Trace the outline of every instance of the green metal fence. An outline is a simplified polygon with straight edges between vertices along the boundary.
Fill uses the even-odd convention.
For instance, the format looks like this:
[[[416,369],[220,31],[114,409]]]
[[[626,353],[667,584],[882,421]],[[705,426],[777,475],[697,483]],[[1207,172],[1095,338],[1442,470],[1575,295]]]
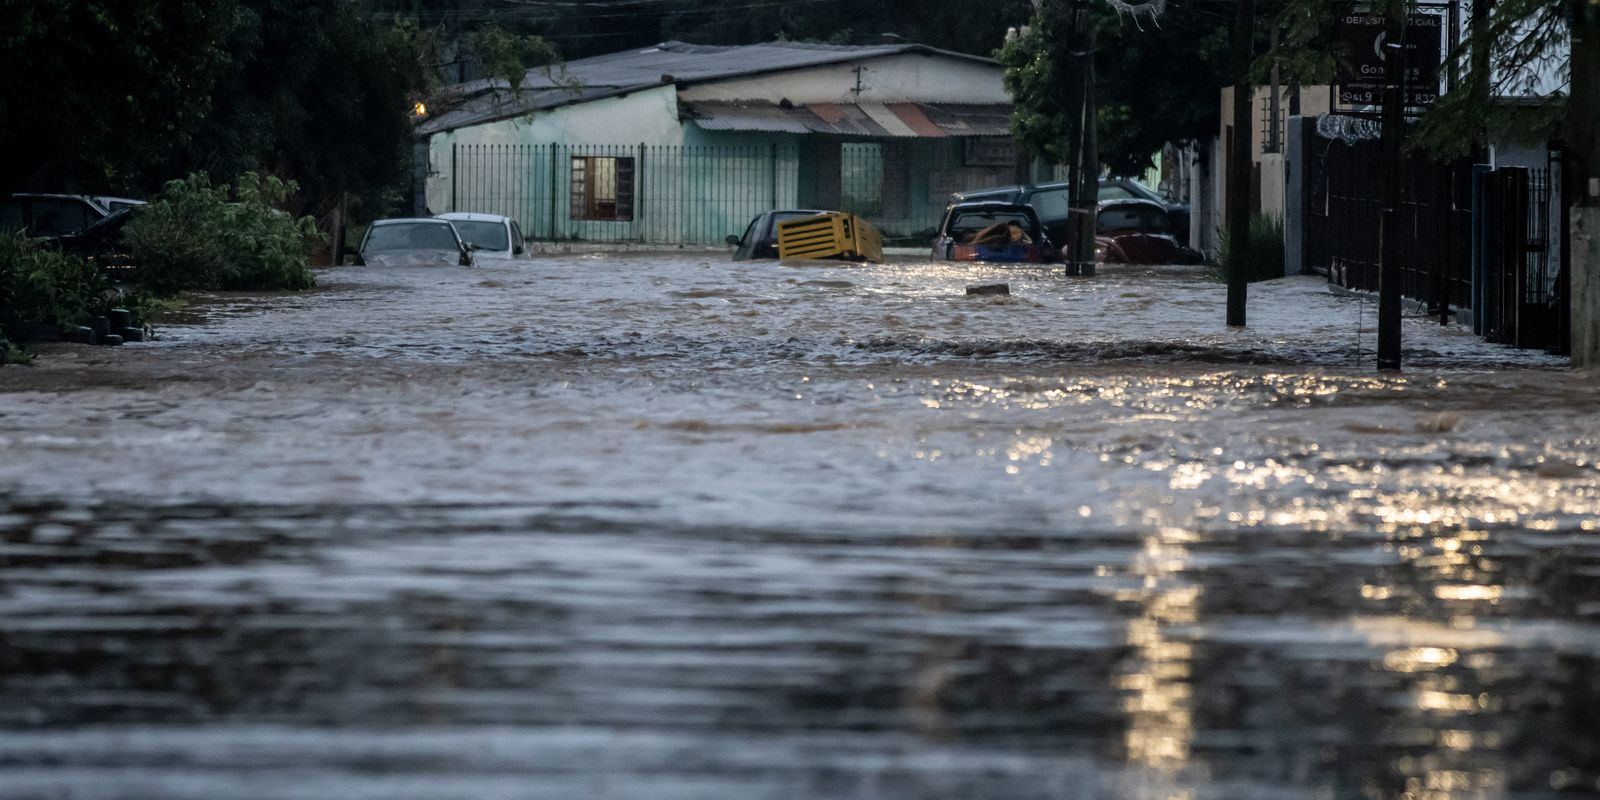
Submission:
[[[925,203],[907,207],[903,159],[886,158],[878,144],[836,143],[829,147],[775,144],[763,146],[453,145],[447,165],[434,165],[449,171],[448,199],[432,209],[502,214],[516,219],[530,239],[549,241],[633,242],[669,245],[717,245],[731,234],[740,234],[759,213],[778,208],[820,208],[852,211],[877,224],[891,240],[898,234],[921,243],[920,234],[937,224],[937,210]]]

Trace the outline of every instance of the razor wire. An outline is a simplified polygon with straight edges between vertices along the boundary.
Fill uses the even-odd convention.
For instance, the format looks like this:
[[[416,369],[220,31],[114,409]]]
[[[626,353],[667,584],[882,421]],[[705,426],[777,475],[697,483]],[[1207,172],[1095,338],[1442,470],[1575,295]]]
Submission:
[[[1316,128],[1319,136],[1331,140],[1336,139],[1348,145],[1353,145],[1365,141],[1373,141],[1381,138],[1381,126],[1372,120],[1347,115],[1331,113],[1324,113],[1317,116]]]

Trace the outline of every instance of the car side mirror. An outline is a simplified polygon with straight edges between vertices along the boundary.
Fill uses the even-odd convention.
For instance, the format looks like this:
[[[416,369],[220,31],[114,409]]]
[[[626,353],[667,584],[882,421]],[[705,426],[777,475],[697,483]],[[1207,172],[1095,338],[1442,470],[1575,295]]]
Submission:
[[[729,234],[725,239],[726,244],[733,246],[738,246],[741,240],[739,236]]]

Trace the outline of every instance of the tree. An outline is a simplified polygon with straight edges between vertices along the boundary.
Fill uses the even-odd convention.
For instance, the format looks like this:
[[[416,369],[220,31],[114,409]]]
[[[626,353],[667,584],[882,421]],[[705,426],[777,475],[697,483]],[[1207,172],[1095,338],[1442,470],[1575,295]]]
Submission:
[[[1465,156],[1488,135],[1521,138],[1546,134],[1565,114],[1565,95],[1552,94],[1536,104],[1495,102],[1500,97],[1536,98],[1542,75],[1558,74],[1561,84],[1570,82],[1566,43],[1569,29],[1560,3],[1543,0],[1465,0],[1480,9],[1493,8],[1489,13],[1473,14],[1465,37],[1446,55],[1444,68],[1457,76],[1457,85],[1430,107],[1407,137],[1408,147],[1444,160]],[[1335,53],[1327,47],[1338,3],[1334,0],[1283,0],[1275,21],[1282,33],[1279,47],[1263,56],[1256,68],[1259,75],[1276,58],[1286,74],[1305,83],[1332,83]],[[1378,11],[1415,7],[1415,0],[1381,0],[1376,7]]]
[[[1094,3],[1098,43],[1094,58],[1099,163],[1115,174],[1139,174],[1153,165],[1153,157],[1168,143],[1181,144],[1216,135],[1220,122],[1217,93],[1235,80],[1226,70],[1230,50],[1228,4],[1196,2],[1168,5],[1156,21],[1147,14],[1129,13],[1136,7],[1120,1]],[[1022,35],[1007,42],[996,56],[1006,68],[1014,105],[1014,133],[1034,151],[1057,163],[1065,163],[1070,155],[1061,149],[1067,130],[1063,111],[1049,89],[1071,78],[1063,73],[1065,36],[1047,13],[1035,16]]]
[[[192,142],[197,130],[210,111],[218,76],[232,59],[225,43],[239,24],[241,10],[236,0],[3,0],[0,9],[0,120],[0,146],[11,156],[0,161],[0,193],[26,187],[94,191],[121,191],[161,182],[163,165]]]
[[[216,86],[216,106],[183,156],[171,165],[171,175],[201,169],[223,182],[256,169],[299,182],[305,194],[303,211],[327,209],[343,192],[375,197],[404,182],[411,152],[410,99],[424,81],[413,43],[415,29],[369,13],[360,4],[336,0],[245,0],[244,12],[227,45],[233,56]]]

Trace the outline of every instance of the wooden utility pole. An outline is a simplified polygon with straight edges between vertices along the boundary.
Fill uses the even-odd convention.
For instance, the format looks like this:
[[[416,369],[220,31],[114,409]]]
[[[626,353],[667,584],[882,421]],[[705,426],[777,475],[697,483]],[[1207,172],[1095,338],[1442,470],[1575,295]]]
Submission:
[[[1065,257],[1067,273],[1071,275],[1093,275],[1095,210],[1097,202],[1098,160],[1094,130],[1096,125],[1093,74],[1094,36],[1089,0],[1064,0],[1061,20],[1066,40],[1065,56],[1058,74],[1060,82],[1060,103],[1068,122],[1066,147],[1069,220]]]
[[[1233,99],[1233,131],[1229,155],[1227,179],[1227,202],[1228,262],[1224,266],[1227,278],[1226,325],[1242,327],[1246,325],[1246,309],[1249,277],[1246,273],[1248,256],[1252,165],[1251,111],[1254,91],[1248,75],[1253,56],[1255,0],[1239,0],[1233,36],[1233,73],[1236,81]]]
[[[1570,263],[1572,364],[1577,367],[1600,367],[1600,0],[1567,0],[1572,27],[1571,88],[1567,113],[1567,135],[1575,178],[1568,185],[1575,200],[1570,219]]]

